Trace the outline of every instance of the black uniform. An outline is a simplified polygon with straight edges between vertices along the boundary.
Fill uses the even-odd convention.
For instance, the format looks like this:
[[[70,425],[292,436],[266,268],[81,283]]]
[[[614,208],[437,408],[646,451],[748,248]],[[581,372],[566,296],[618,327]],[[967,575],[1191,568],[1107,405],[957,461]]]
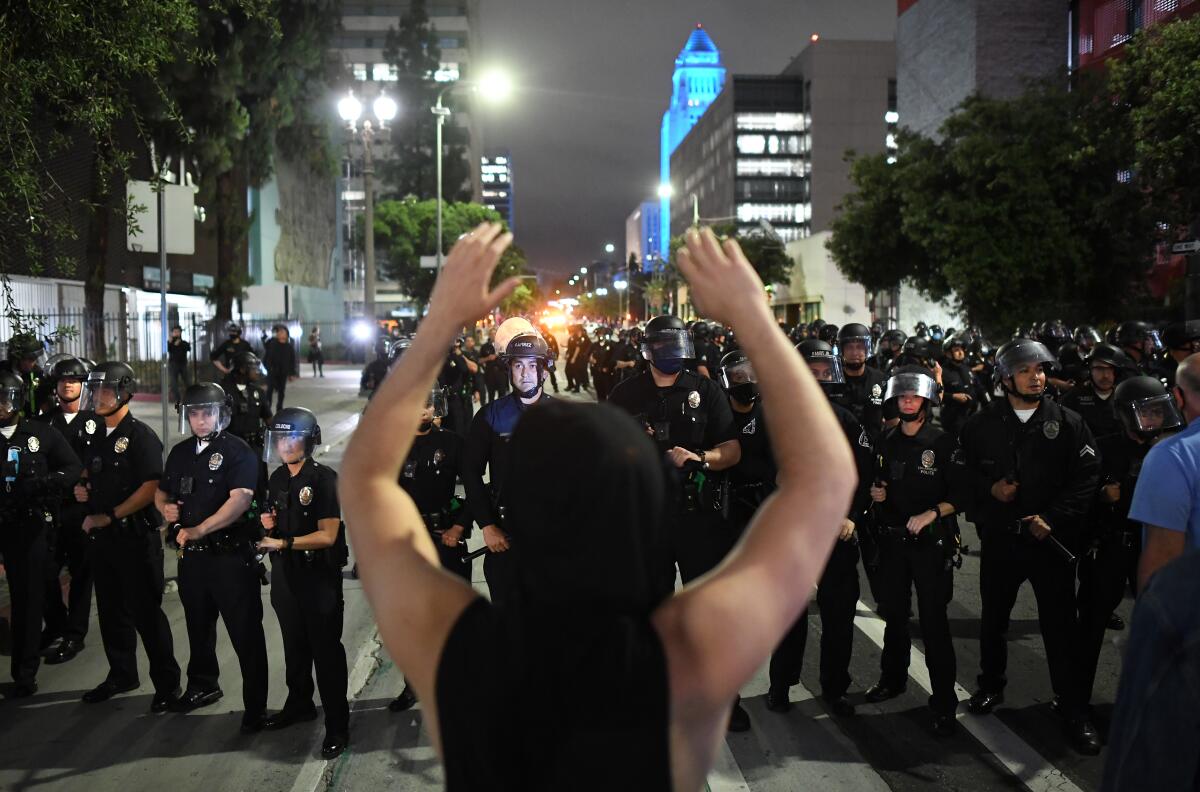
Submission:
[[[696,345],[696,366],[703,365],[708,372],[709,376],[715,378],[720,368],[720,362],[722,355],[720,347],[711,340],[706,339],[699,341]]]
[[[471,579],[471,565],[462,562],[467,553],[465,540],[469,533],[471,518],[469,513],[455,496],[455,487],[462,469],[464,440],[456,434],[433,426],[428,433],[416,436],[402,470],[399,482],[402,488],[412,497],[433,540],[443,568],[462,577],[469,583]],[[442,533],[456,525],[464,526],[463,542],[452,549],[442,544]]]
[[[980,531],[982,546],[980,580],[982,600],[980,690],[990,693],[1000,693],[1006,684],[1007,632],[1011,611],[1022,582],[1030,580],[1038,604],[1039,620],[1053,687],[1068,715],[1075,715],[1078,707],[1072,640],[1075,630],[1075,570],[1055,551],[1050,540],[1036,541],[1020,518],[1039,514],[1051,527],[1053,536],[1077,554],[1080,522],[1090,507],[1098,484],[1099,462],[1093,436],[1080,415],[1045,398],[1027,422],[1022,424],[1007,399],[998,399],[967,421],[961,439],[968,480],[971,517]],[[1014,502],[1005,504],[991,496],[994,483],[1007,478],[1020,484]]]
[[[953,715],[958,702],[955,693],[956,664],[947,613],[953,585],[952,563],[956,552],[955,522],[953,517],[937,519],[914,537],[906,529],[909,518],[926,512],[945,501],[958,507],[962,501],[963,465],[955,436],[926,422],[914,437],[905,436],[900,425],[887,431],[875,448],[875,471],[872,478],[886,484],[886,500],[874,505],[872,518],[880,549],[880,560],[876,578],[879,612],[886,622],[880,681],[883,686],[898,691],[906,686],[910,656],[909,611],[912,588],[916,588],[921,631],[932,688],[930,705],[938,714]]]
[[[348,733],[349,707],[347,701],[348,674],[346,656],[342,641],[344,602],[341,572],[347,557],[344,531],[340,529],[334,546],[319,550],[287,549],[271,553],[271,602],[279,620],[283,643],[288,695],[283,709],[285,713],[303,714],[313,711],[313,666],[325,714],[326,732],[343,735]],[[336,488],[337,475],[333,470],[309,458],[294,477],[286,464],[278,468],[269,479],[270,502],[276,513],[276,526],[272,535],[277,538],[300,537],[316,532],[320,520],[341,518]]]
[[[692,371],[680,371],[674,386],[658,388],[650,371],[620,383],[610,394],[611,403],[625,410],[649,430],[661,454],[677,446],[696,453],[739,438],[727,396],[714,381]],[[697,470],[673,470],[667,484],[665,516],[669,527],[664,533],[668,546],[665,550],[670,566],[664,565],[661,594],[673,590],[676,564],[684,584],[699,577],[717,565],[734,546],[738,533],[728,522],[729,478],[721,473]]]
[[[1074,388],[1063,396],[1060,401],[1062,406],[1079,413],[1091,431],[1093,437],[1098,440],[1114,434],[1125,435],[1124,428],[1116,412],[1113,391],[1110,391],[1107,398],[1103,398],[1096,392],[1092,383],[1089,381]]]
[[[543,336],[548,348],[547,373],[547,380],[551,385],[554,393],[558,394],[559,388],[556,376],[557,362],[560,355],[560,351],[558,342],[553,333],[547,332]]]
[[[452,352],[444,363],[439,380],[445,391],[447,406],[447,414],[443,423],[447,429],[465,437],[472,417],[472,406],[470,394],[473,389],[473,377],[462,354]]]
[[[505,483],[511,464],[510,440],[518,421],[525,410],[553,399],[542,391],[539,401],[532,405],[525,405],[515,392],[488,404],[472,419],[463,449],[462,477],[471,514],[480,528],[494,524],[513,538],[512,549],[499,553],[486,553],[484,560],[484,571],[492,601],[500,605],[508,599],[517,583],[514,552],[519,552],[520,535],[515,535],[506,520],[507,509]],[[486,467],[490,479],[486,485],[482,479]]]
[[[253,347],[246,341],[240,337],[234,338],[228,338],[215,348],[210,354],[210,360],[214,362],[219,361],[227,368],[232,368],[232,360],[238,353],[245,352],[253,353]]]
[[[282,342],[275,338],[271,338],[264,345],[263,364],[267,370],[267,397],[268,406],[273,399],[276,403],[276,410],[282,409],[289,377],[299,376],[298,359],[295,347],[290,339]]]
[[[940,420],[944,429],[956,438],[960,435],[963,425],[978,406],[975,396],[975,384],[970,367],[966,360],[956,363],[948,357],[942,362],[944,391],[941,399]],[[952,397],[956,394],[962,394],[969,397],[970,401],[962,403]]]
[[[160,521],[153,504],[113,525],[94,530],[89,536],[100,630],[110,668],[106,680],[118,688],[136,686],[139,678],[136,653],[138,635],[149,659],[151,677],[156,693],[167,696],[179,688],[180,670],[174,657],[171,627],[161,607],[164,587],[164,548],[157,529]],[[147,482],[162,478],[162,444],[150,428],[129,414],[109,433],[100,435],[85,463],[89,499],[86,505],[89,514],[109,513]]]
[[[259,565],[254,559],[254,544],[260,532],[256,516],[246,515],[230,526],[184,545],[178,567],[180,599],[184,607],[189,639],[188,691],[208,691],[218,688],[219,668],[216,652],[216,622],[221,616],[241,665],[246,719],[262,715],[267,705],[267,662],[259,578]],[[184,439],[170,451],[159,488],[180,504],[179,527],[194,527],[212,515],[230,498],[230,492],[239,489],[255,490],[258,480],[258,463],[248,444],[224,431],[202,448],[197,438]]]
[[[883,399],[887,385],[887,378],[881,371],[867,364],[860,376],[852,376],[847,372],[844,392],[837,400],[838,404],[848,409],[867,434],[872,443],[877,441],[883,429]]]
[[[9,439],[0,434],[0,459],[3,463],[3,481],[0,485],[0,551],[3,555],[11,602],[11,675],[17,685],[33,685],[40,662],[39,656],[46,588],[45,575],[52,554],[53,513],[58,503],[77,481],[81,468],[79,460],[64,437],[45,423],[19,418]]]
[[[496,354],[495,345],[489,342],[481,345],[481,356],[489,359],[483,364],[484,380],[487,391],[487,397],[485,404],[495,400],[507,394],[510,387],[510,374],[507,366]]]
[[[818,585],[816,597],[822,624],[819,677],[822,697],[835,700],[845,695],[852,681],[849,673],[854,631],[854,617],[860,593],[858,566],[860,555],[858,534],[865,529],[864,518],[867,504],[871,446],[869,436],[849,411],[837,404],[831,405],[855,456],[860,481],[847,517],[856,523],[856,536],[846,541],[837,541]],[[783,638],[770,660],[769,675],[772,688],[783,689],[799,683],[808,632],[808,614],[806,610]]]
[[[389,360],[383,356],[379,356],[365,366],[360,381],[360,390],[365,391],[369,398],[382,383],[387,375],[389,368]]]
[[[1136,580],[1136,572],[1141,543],[1142,524],[1128,519],[1134,491],[1149,444],[1136,441],[1123,432],[1097,439],[1101,453],[1102,485],[1116,483],[1120,485],[1120,497],[1116,503],[1109,503],[1098,494],[1092,505],[1088,531],[1085,535],[1078,573],[1079,580],[1078,601],[1079,635],[1078,646],[1081,662],[1079,677],[1081,704],[1089,704],[1092,693],[1099,657],[1110,617],[1121,601],[1129,583]]]
[[[595,388],[598,401],[606,401],[615,382],[615,362],[613,358],[613,341],[607,337],[601,337],[592,345],[590,356],[592,380]]]
[[[232,399],[233,405],[227,432],[245,441],[258,456],[262,456],[266,422],[271,418],[270,399],[259,386],[253,383],[239,384],[231,375],[222,379],[221,386]]]
[[[191,348],[189,343],[181,339],[172,338],[168,343],[169,379],[171,390],[175,392],[174,400],[178,401],[183,392],[190,383],[190,378],[188,372],[188,358]],[[182,387],[177,386],[182,380]]]
[[[46,581],[45,630],[48,635],[60,636],[65,640],[83,642],[88,631],[93,591],[93,576],[88,551],[89,539],[80,526],[88,513],[86,505],[77,502],[72,490],[67,490],[58,503],[52,556]],[[92,458],[91,448],[104,437],[104,422],[95,413],[84,411],[67,414],[58,406],[37,419],[50,425],[65,437],[76,456],[84,463]],[[64,604],[60,573],[64,566],[69,570],[70,582],[67,600]]]

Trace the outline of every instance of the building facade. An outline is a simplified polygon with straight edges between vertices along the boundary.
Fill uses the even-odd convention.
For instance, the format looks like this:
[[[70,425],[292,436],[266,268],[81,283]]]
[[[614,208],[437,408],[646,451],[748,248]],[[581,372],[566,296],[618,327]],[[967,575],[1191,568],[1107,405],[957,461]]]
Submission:
[[[661,237],[660,206],[657,201],[644,201],[629,216],[626,221],[625,232],[625,259],[627,263],[631,255],[635,257],[644,272],[650,272],[661,260],[659,241]]]
[[[515,231],[512,163],[511,153],[506,150],[496,150],[485,154],[481,161],[482,202],[486,206],[498,212],[511,231]]]
[[[1140,30],[1200,13],[1200,0],[1071,0],[1068,13],[1071,41],[1069,66],[1072,70],[1098,67],[1110,58],[1119,57],[1127,40]]]
[[[723,90],[727,75],[719,50],[703,26],[698,24],[676,59],[672,80],[672,94],[669,107],[664,113],[660,133],[660,184],[673,186],[678,201],[679,186],[672,183],[671,158],[676,149]],[[659,230],[656,249],[660,259],[667,260],[669,251],[672,196],[666,192],[659,196]]]

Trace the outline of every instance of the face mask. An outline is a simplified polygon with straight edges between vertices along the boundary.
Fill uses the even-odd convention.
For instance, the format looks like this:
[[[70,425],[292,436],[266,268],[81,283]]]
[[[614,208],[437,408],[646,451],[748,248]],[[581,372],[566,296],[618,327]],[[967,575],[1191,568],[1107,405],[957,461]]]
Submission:
[[[418,431],[423,434],[429,432],[433,426],[433,422],[423,422],[419,424]]]
[[[731,386],[728,390],[729,395],[738,402],[744,404],[752,404],[757,401],[759,394],[757,384],[748,382]]]
[[[681,371],[683,366],[683,359],[668,359],[660,361],[654,361],[652,366],[662,373],[668,375],[672,375]]]

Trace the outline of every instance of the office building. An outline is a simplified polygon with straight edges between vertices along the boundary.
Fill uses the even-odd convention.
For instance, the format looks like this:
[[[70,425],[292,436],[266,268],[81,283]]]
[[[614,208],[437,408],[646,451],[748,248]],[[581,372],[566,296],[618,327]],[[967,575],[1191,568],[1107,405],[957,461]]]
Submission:
[[[481,165],[482,201],[484,205],[498,212],[511,231],[515,230],[513,192],[512,160],[510,152],[506,150],[496,150],[482,157]]]

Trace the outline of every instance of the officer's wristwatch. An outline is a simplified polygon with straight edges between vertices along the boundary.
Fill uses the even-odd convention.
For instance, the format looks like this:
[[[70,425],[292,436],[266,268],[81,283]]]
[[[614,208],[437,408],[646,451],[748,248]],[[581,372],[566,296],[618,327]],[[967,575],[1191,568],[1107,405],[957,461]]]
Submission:
[[[703,449],[699,451],[699,455],[700,461],[704,470],[709,470],[710,468],[709,464],[706,460],[706,456],[707,452]]]
[[[285,549],[290,551],[293,549],[294,541],[294,536],[285,537]]]

